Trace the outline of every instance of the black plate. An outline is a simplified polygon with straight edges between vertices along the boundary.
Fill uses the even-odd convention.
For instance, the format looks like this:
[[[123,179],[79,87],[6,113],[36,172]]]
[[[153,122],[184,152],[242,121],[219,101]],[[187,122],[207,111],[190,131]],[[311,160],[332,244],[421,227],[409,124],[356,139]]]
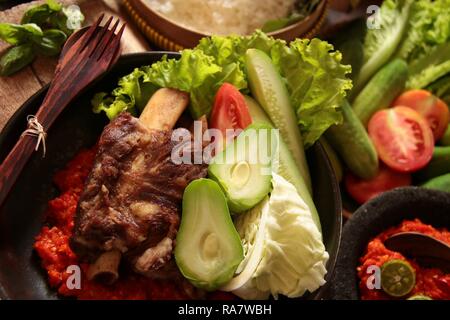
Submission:
[[[90,100],[95,92],[109,91],[116,87],[118,78],[129,73],[136,67],[150,64],[160,59],[164,53],[160,52],[145,53],[122,56],[116,66],[100,81],[92,86],[72,103],[59,117],[48,133],[47,144],[47,154],[45,158],[41,158],[41,152],[35,152],[0,210],[0,298],[19,299],[53,299],[58,298],[55,291],[48,286],[46,274],[40,266],[39,260],[32,248],[35,237],[39,232],[43,224],[47,202],[59,193],[52,183],[52,176],[68,162],[81,149],[94,145],[107,121],[103,115],[96,115],[91,112]],[[332,172],[330,164],[321,146],[317,144],[307,152],[314,186],[314,197],[321,220],[325,244],[330,256],[327,279],[331,277],[337,255],[341,231],[341,202],[338,184]],[[46,92],[45,87],[28,100],[11,119],[0,135],[0,163],[4,159],[25,128],[27,115],[35,114]],[[327,288],[323,287],[308,298],[321,298],[324,294]],[[171,53],[171,58],[179,55]]]
[[[450,193],[415,187],[406,187],[387,192],[370,201],[358,209],[344,226],[341,245],[333,279],[330,288],[330,295],[333,299],[344,300],[355,300],[360,298],[356,269],[367,245],[370,240],[389,227],[399,225],[403,220],[419,218],[424,223],[439,228],[443,227],[450,229]]]

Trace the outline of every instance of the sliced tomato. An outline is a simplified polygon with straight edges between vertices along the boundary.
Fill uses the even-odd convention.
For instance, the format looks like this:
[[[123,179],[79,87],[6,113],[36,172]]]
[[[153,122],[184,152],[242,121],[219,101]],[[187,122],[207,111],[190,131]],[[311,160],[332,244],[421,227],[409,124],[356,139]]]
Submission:
[[[413,172],[422,168],[428,164],[432,157],[434,146],[434,140],[433,133],[424,117],[411,108],[401,106],[393,108],[379,111],[370,119],[368,126],[369,135],[374,143],[380,158],[383,162],[391,168],[400,172]]]
[[[210,121],[210,126],[221,131],[224,137],[226,137],[226,129],[244,129],[253,122],[249,112],[248,107],[243,96],[236,87],[228,83],[224,83],[219,89],[216,95]]]
[[[407,186],[411,185],[412,181],[411,175],[406,173],[401,173],[393,170],[384,165],[381,165],[379,172],[376,177],[370,180],[364,180],[348,172],[345,177],[345,183],[346,189],[352,198],[360,204],[362,204],[382,193],[398,187]]]
[[[401,95],[393,102],[392,106],[404,106],[409,107],[419,112],[423,116],[425,117],[433,132],[435,141],[439,140],[445,132],[450,120],[450,114],[449,109],[446,103],[428,91],[424,90],[410,90]]]

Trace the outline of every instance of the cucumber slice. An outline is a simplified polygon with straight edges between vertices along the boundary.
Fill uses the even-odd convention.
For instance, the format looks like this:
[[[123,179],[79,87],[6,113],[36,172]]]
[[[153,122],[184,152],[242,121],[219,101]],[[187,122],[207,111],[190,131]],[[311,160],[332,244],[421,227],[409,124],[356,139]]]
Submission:
[[[248,74],[249,85],[252,95],[264,109],[277,129],[279,128],[281,136],[287,145],[311,194],[312,192],[311,180],[305,154],[301,134],[297,122],[297,118],[290,101],[288,91],[279,74],[268,55],[257,49],[248,49],[246,53],[246,66]]]
[[[269,192],[271,188],[272,156],[276,151],[277,145],[276,137],[271,136],[275,133],[270,126],[262,124],[252,124],[233,141],[224,151],[213,158],[208,168],[208,173],[211,178],[218,182],[227,197],[230,210],[235,213],[243,212],[253,207],[261,201]]]
[[[292,156],[292,155],[282,137],[279,138],[279,147],[278,168],[277,173],[295,186],[298,193],[308,206],[311,211],[313,219],[319,230],[321,233],[321,225],[319,216],[311,195],[295,161]],[[260,105],[252,98],[248,96],[245,96],[246,103],[248,107],[251,116],[254,123],[263,123],[268,125],[274,127],[270,119]]]
[[[199,179],[191,182],[186,188],[183,196],[181,224],[176,238],[175,259],[178,267],[184,277],[197,287],[210,291],[214,290],[228,282],[233,276],[238,266],[243,259],[243,249],[239,235],[234,226],[228,209],[226,199],[220,187],[215,181],[208,179]]]
[[[389,295],[393,297],[400,297],[404,296],[408,294],[414,289],[416,282],[416,278],[415,271],[411,265],[406,261],[401,260],[397,259],[393,259],[386,262],[382,265],[381,272],[381,285],[383,290]]]

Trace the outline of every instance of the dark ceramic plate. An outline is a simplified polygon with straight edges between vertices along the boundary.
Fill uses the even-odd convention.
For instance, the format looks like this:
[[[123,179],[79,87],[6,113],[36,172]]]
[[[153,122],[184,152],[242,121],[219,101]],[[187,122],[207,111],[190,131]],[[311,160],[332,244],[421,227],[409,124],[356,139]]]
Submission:
[[[341,300],[354,300],[359,299],[358,281],[356,270],[359,261],[369,241],[387,228],[400,224],[403,220],[419,218],[422,222],[439,228],[444,227],[450,229],[450,193],[414,187],[404,187],[385,193],[362,206],[354,213],[352,217],[344,226],[341,245],[333,279],[331,283],[329,294],[331,298]]]
[[[150,52],[123,56],[112,70],[100,81],[92,86],[78,98],[62,113],[48,133],[46,158],[42,158],[40,152],[35,153],[21,174],[15,186],[0,209],[0,298],[19,299],[54,299],[59,296],[47,285],[47,277],[40,265],[39,259],[32,248],[34,239],[42,226],[48,201],[59,193],[52,183],[52,176],[68,162],[80,149],[90,147],[95,144],[107,121],[103,115],[96,115],[91,112],[90,100],[95,92],[110,91],[116,86],[119,77],[129,73],[136,67],[150,64],[160,59],[164,53],[158,52]],[[339,188],[328,160],[320,144],[316,144],[307,154],[314,185],[314,197],[321,220],[325,244],[330,256],[327,279],[329,280],[332,275],[337,255],[341,231],[341,202]],[[28,100],[16,113],[4,129],[0,136],[0,163],[4,159],[9,151],[25,128],[27,115],[35,113],[43,99],[46,87]],[[308,298],[321,298],[324,294],[327,288],[323,287]],[[178,54],[169,54],[174,58]]]

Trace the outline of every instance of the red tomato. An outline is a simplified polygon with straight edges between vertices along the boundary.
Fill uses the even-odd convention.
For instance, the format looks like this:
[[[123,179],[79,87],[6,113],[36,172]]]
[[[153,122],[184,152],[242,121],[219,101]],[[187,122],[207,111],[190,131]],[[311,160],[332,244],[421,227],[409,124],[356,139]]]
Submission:
[[[394,108],[378,111],[370,120],[368,126],[369,134],[376,148],[381,160],[392,169],[402,172],[413,172],[422,168],[428,164],[432,157],[434,146],[434,139],[432,131],[424,118],[416,111],[407,107],[400,106]]]
[[[439,140],[445,132],[450,120],[450,114],[449,109],[445,102],[435,96],[431,92],[424,90],[410,90],[401,95],[393,102],[392,106],[404,106],[409,107],[419,112],[423,116],[425,117],[433,132],[435,141]]]
[[[211,115],[211,119],[210,124],[212,128],[219,129],[225,137],[226,133],[226,129],[244,129],[253,122],[251,117],[243,95],[232,85],[225,82],[219,89],[216,95],[213,109]]]
[[[400,173],[390,169],[386,166],[382,165],[377,176],[370,180],[364,180],[351,174],[350,172],[346,174],[345,181],[346,190],[350,194],[352,198],[360,204],[362,204],[382,193],[398,187],[407,186],[411,185],[412,181],[410,174]]]

